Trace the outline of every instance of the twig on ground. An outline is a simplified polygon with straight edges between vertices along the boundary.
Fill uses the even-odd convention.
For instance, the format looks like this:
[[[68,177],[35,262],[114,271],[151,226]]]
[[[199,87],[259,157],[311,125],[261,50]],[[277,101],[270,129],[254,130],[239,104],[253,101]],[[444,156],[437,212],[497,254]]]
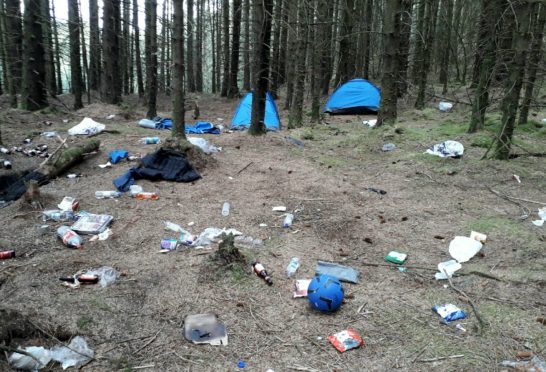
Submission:
[[[163,329],[162,327],[149,341],[136,351],[132,354],[136,354],[138,353],[144,349],[148,346],[153,342],[155,341],[158,335]]]
[[[491,188],[487,188],[490,189],[488,190],[500,197],[505,199],[516,200],[532,203],[541,205],[546,206],[546,203],[532,200],[514,197],[506,194],[503,194]]]
[[[29,357],[33,359],[40,364],[42,364],[41,363],[35,356],[28,352],[24,350],[16,348],[12,348],[7,346],[0,345],[0,350],[7,352],[11,352],[21,354]]]
[[[417,360],[426,350],[429,345],[428,343],[427,345],[426,345],[422,348],[411,362],[411,364],[414,364]]]
[[[175,352],[172,353],[180,359],[189,363],[196,364],[196,365],[200,365],[201,363],[182,357],[182,356]]]
[[[236,175],[239,175],[241,173],[251,165],[255,162],[252,161],[250,162],[244,167],[237,172]]]
[[[141,369],[154,368],[155,366],[155,364],[151,364],[147,365],[134,367],[131,367],[131,370],[137,370]]]
[[[455,291],[465,298],[471,306],[473,311],[475,315],[478,320],[480,327],[480,332],[485,328],[486,324],[485,322],[479,313],[477,308],[473,301],[470,298],[465,292],[455,287],[451,278],[448,274],[446,270],[445,269],[443,270],[448,280],[450,287]]]
[[[452,355],[450,356],[433,358],[423,359],[418,360],[418,362],[432,362],[441,360],[450,359],[461,358],[465,356],[466,355],[461,354],[459,355]]]
[[[315,372],[319,372],[319,370],[309,367],[295,365],[291,367],[288,367],[288,369],[293,370],[300,371]]]
[[[58,138],[62,141],[60,145],[54,152],[50,154],[50,156],[43,161],[39,166],[38,169],[43,168],[50,160],[54,158],[54,157],[65,145],[68,138],[67,136],[67,138],[63,140],[59,135]]]

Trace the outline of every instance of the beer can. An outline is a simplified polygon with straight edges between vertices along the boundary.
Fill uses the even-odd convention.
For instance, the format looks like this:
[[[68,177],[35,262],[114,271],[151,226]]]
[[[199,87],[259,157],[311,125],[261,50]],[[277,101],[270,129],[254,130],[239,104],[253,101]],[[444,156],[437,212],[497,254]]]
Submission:
[[[10,250],[6,251],[0,251],[0,259],[6,259],[15,258],[15,250]]]
[[[162,239],[161,242],[161,249],[170,250],[174,250],[176,249],[178,245],[178,241],[175,239]]]

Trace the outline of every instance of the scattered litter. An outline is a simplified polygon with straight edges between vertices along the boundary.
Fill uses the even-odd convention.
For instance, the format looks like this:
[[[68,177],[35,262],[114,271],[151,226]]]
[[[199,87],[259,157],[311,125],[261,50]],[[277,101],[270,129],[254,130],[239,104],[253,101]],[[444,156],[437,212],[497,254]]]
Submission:
[[[442,317],[445,322],[449,322],[457,320],[466,318],[466,315],[463,310],[460,309],[456,306],[452,304],[447,304],[443,305],[436,305],[432,307],[432,310]]]
[[[190,221],[192,222],[188,222],[187,226],[191,226],[190,227],[196,224],[195,223],[194,221]]]
[[[301,279],[295,281],[293,296],[294,298],[307,297],[309,284],[311,283],[311,279]]]
[[[333,335],[328,336],[328,339],[337,350],[342,353],[348,350],[360,347],[360,346],[364,345],[364,341],[362,339],[357,333],[357,332],[352,329],[348,329],[337,333]]]
[[[65,221],[72,221],[74,218],[74,214],[72,210],[46,210],[42,212],[42,218],[43,222],[51,220],[56,222]]]
[[[229,216],[230,210],[230,203],[226,201],[227,202],[224,202],[222,207],[222,211],[221,213],[223,217],[225,217]]]
[[[116,191],[97,191],[95,192],[95,196],[97,199],[114,198],[118,198],[122,196],[122,195],[120,192]]]
[[[159,137],[144,137],[137,141],[141,144],[158,144],[160,141]]]
[[[425,153],[435,155],[442,157],[446,157],[459,158],[464,154],[464,148],[462,144],[456,141],[449,140],[439,144],[436,144],[427,150]]]
[[[330,275],[316,275],[311,281],[307,289],[307,293],[309,302],[312,307],[324,313],[333,312],[339,309],[343,303],[344,295],[344,290],[338,278]]]
[[[137,185],[131,185],[129,189],[129,192],[131,197],[135,197],[138,194],[143,192],[144,191],[142,187],[143,186]]]
[[[64,346],[55,346],[50,351],[51,359],[52,359],[60,363],[63,369],[75,366],[76,367],[82,366],[89,362],[94,356],[94,352],[88,345],[84,338],[80,336],[76,336],[70,343],[68,347]]]
[[[546,372],[546,362],[535,355],[531,360],[523,361],[504,361],[500,364],[505,367],[510,367],[514,369],[519,372]]]
[[[116,149],[118,150],[114,150],[109,153],[109,157],[110,161],[112,164],[116,164],[123,159],[125,159],[128,157],[128,153],[126,150],[122,150]]]
[[[153,192],[139,192],[134,195],[134,197],[135,199],[140,200],[157,200],[159,199],[159,195],[157,193]]]
[[[113,268],[108,266],[104,266],[97,269],[93,270],[87,272],[86,275],[95,275],[99,277],[99,283],[103,289],[104,288],[113,283],[120,277],[120,272]]]
[[[370,120],[366,120],[362,122],[365,125],[371,128],[375,127],[377,123],[377,120],[376,119],[372,119]]]
[[[387,143],[382,146],[382,151],[387,152],[393,151],[396,147],[396,145],[392,143]]]
[[[482,243],[478,241],[468,237],[457,236],[450,242],[449,249],[450,256],[459,262],[459,263],[463,263],[469,261],[473,257],[480,251],[482,247]]]
[[[235,236],[243,235],[242,233],[234,229],[222,229],[211,227],[207,228],[198,236],[193,245],[198,246],[202,246],[209,245],[224,233],[227,235],[232,234]]]
[[[213,314],[197,314],[185,316],[184,324],[184,336],[187,340],[197,344],[224,345],[224,346],[228,345],[228,336],[226,330],[225,325],[218,321],[217,315]]]
[[[368,191],[377,193],[381,195],[385,195],[387,192],[384,190],[376,188],[367,188],[367,192]]]
[[[208,142],[203,138],[191,137],[187,137],[188,141],[192,144],[202,149],[205,154],[208,154],[217,153],[221,151],[221,147],[217,147],[213,145]]]
[[[259,227],[263,227],[261,228],[266,227],[267,227],[269,226],[265,223],[261,223],[260,222]]]
[[[343,281],[357,284],[359,280],[359,272],[352,268],[347,266],[340,265],[335,263],[322,261],[318,261],[317,265],[315,270],[317,274],[323,274],[335,277],[341,281]]]
[[[178,240],[174,239],[162,239],[160,245],[162,250],[171,251],[176,250],[178,246]]]
[[[90,118],[86,117],[77,125],[68,130],[68,135],[93,135],[97,134],[101,132],[105,129],[105,125],[100,123],[96,122]]]
[[[407,268],[405,267],[400,266],[397,268],[399,272],[405,273],[407,272]]]
[[[546,207],[538,209],[538,216],[542,219],[533,221],[531,222],[536,226],[540,227],[544,225],[544,223],[546,220]]]
[[[107,120],[111,120],[115,118],[116,115],[115,114],[111,114],[107,116],[106,117]]]
[[[462,265],[455,260],[451,260],[443,262],[442,262],[438,264],[438,268],[439,272],[435,274],[435,279],[438,280],[445,280],[452,277],[453,273],[462,268]]]
[[[165,226],[165,230],[166,229],[176,232],[180,234],[179,241],[181,244],[186,245],[191,245],[196,241],[196,237],[189,232],[184,229],[180,226],[179,225],[169,221],[164,222]]]
[[[451,111],[453,107],[453,103],[447,102],[439,102],[439,106],[438,107],[440,111],[445,112],[449,112]]]
[[[300,147],[304,147],[304,143],[302,141],[290,136],[285,136],[285,140],[286,139],[296,145]]]
[[[58,208],[62,211],[75,211],[77,210],[79,206],[79,202],[76,201],[75,198],[71,197],[64,197],[60,204],[58,204]]]
[[[295,274],[297,270],[300,266],[300,261],[298,257],[293,257],[289,263],[286,269],[286,273],[288,278],[290,278],[295,275]]]
[[[485,234],[473,231],[471,231],[470,236],[470,238],[480,242],[480,243],[485,244],[487,239],[487,235],[485,235]]]
[[[511,177],[519,183],[521,183],[521,180],[519,176],[515,174]]]
[[[81,238],[77,233],[67,226],[60,226],[57,230],[57,235],[63,242],[67,247],[72,248],[77,248],[77,249],[81,248],[82,243],[82,239]]]
[[[51,360],[50,350],[40,347],[31,346],[29,347],[25,347],[23,350],[32,355],[35,358],[14,352],[9,356],[8,361],[11,366],[17,369],[25,370],[30,371],[36,371],[40,369],[45,367]]]
[[[72,288],[78,288],[80,283],[85,285],[89,284],[97,284],[100,279],[98,275],[92,275],[81,273],[83,274],[79,274],[63,276],[58,279],[63,283],[61,284],[68,286]]]
[[[42,132],[40,135],[43,137],[50,138],[55,137],[59,134],[57,132],[53,131],[45,131],[47,132]]]
[[[284,206],[276,206],[272,208],[273,211],[280,212],[284,212],[288,209]]]
[[[237,364],[237,368],[241,369],[245,368],[246,364],[244,361],[240,360],[239,360]]]
[[[97,241],[95,240],[103,241],[108,239],[113,233],[111,229],[107,228],[106,230],[101,233],[97,235],[93,235],[89,240],[90,241]]]
[[[103,164],[99,164],[98,166],[103,169],[105,168],[109,168],[113,166],[112,165],[109,160],[107,163]]]
[[[462,332],[466,332],[466,330],[462,324],[461,323],[457,323],[459,324],[456,324],[456,329],[460,330]]]
[[[541,219],[540,220],[536,220],[532,221],[533,224],[538,227],[542,227],[544,224],[545,220]]]
[[[388,255],[384,257],[385,260],[389,262],[401,265],[405,262],[407,258],[407,254],[394,251],[390,251]]]
[[[254,271],[256,275],[263,279],[269,286],[273,285],[273,281],[272,279],[267,272],[264,267],[260,262],[255,261],[252,265]]]
[[[285,218],[283,222],[283,227],[286,228],[290,227],[291,226],[293,222],[294,216],[292,213],[288,213]]]
[[[71,227],[72,230],[80,234],[89,234],[94,235],[99,234],[105,231],[110,223],[114,218],[110,215],[104,215],[90,214],[88,213],[81,216]]]
[[[4,259],[8,259],[15,258],[15,250],[9,250],[7,251],[0,251],[0,260]]]
[[[234,241],[238,245],[243,245],[248,247],[257,248],[263,246],[263,242],[262,240],[258,238],[254,238],[250,236],[242,235],[238,236],[235,236]]]

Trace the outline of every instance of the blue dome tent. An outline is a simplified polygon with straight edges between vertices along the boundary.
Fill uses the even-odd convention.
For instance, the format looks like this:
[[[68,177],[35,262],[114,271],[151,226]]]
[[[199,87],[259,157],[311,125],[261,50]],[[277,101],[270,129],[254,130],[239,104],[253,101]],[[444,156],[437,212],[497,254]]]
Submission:
[[[350,115],[363,114],[376,114],[379,108],[381,99],[381,94],[379,88],[365,79],[357,78],[345,83],[335,90],[328,101],[324,110],[325,113],[334,114],[346,114]]]
[[[249,92],[244,96],[236,110],[232,120],[230,128],[233,129],[246,129],[250,126],[252,107],[252,92]],[[267,130],[275,131],[280,129],[280,120],[275,102],[271,94],[267,91],[266,96],[265,116],[264,121]]]

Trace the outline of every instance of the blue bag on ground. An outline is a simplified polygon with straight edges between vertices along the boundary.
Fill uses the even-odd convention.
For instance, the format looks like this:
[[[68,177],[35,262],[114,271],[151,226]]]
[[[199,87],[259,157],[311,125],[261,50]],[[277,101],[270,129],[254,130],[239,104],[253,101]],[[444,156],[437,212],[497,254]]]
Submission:
[[[460,309],[456,306],[452,304],[446,304],[442,305],[436,305],[432,307],[432,310],[442,317],[445,322],[449,322],[457,320],[466,318],[466,315],[463,310]]]
[[[115,164],[119,162],[119,161],[128,157],[128,152],[124,150],[114,150],[109,153],[110,162],[113,164]]]

